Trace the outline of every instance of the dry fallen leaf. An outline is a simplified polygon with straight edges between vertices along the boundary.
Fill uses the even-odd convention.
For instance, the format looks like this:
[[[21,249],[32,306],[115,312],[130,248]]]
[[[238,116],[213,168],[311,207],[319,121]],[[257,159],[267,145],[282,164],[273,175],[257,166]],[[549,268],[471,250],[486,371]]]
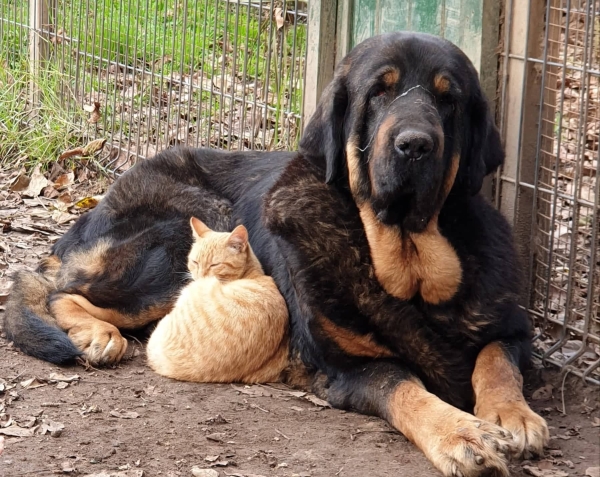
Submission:
[[[92,197],[86,197],[76,202],[75,205],[76,207],[84,209],[91,209],[97,206],[100,201],[103,197],[104,196],[94,196]]]
[[[64,473],[72,473],[76,472],[76,469],[73,463],[69,461],[63,461],[61,464],[61,471]]]
[[[546,385],[537,389],[532,395],[532,400],[547,400],[551,398],[552,396],[553,387],[550,383]]]
[[[123,419],[134,419],[139,417],[139,414],[133,411],[128,411],[116,409],[115,410],[111,410],[109,413],[110,416]]]
[[[75,375],[67,376],[63,375],[59,373],[51,373],[48,378],[49,383],[50,382],[64,382],[69,383],[71,382],[80,380],[80,376],[76,374]]]
[[[49,432],[53,437],[58,437],[65,427],[63,423],[50,420],[44,420],[40,428],[40,434],[44,435]]]
[[[326,401],[319,398],[312,394],[307,394],[304,398],[309,401],[316,405],[316,406],[325,407],[331,408],[331,405]]]
[[[265,388],[256,385],[250,386],[239,387],[232,384],[231,387],[237,391],[243,394],[252,396],[256,396],[271,397],[272,393],[268,392]]]
[[[74,172],[69,172],[60,175],[57,178],[54,182],[54,187],[58,189],[66,187],[74,183]]]
[[[59,157],[60,160],[66,159],[72,157],[78,156],[87,157],[92,156],[101,150],[106,142],[106,138],[100,138],[92,141],[83,147],[79,147],[63,152]]]
[[[20,173],[17,177],[12,183],[9,188],[10,191],[16,192],[20,192],[28,188],[30,182],[30,178],[25,174],[25,172]]]
[[[595,427],[600,427],[600,418],[596,417],[594,417],[592,421],[592,426]]]
[[[1,456],[4,450],[5,444],[5,438],[2,436],[0,436],[0,456]]]
[[[42,191],[43,198],[44,197],[50,199],[56,198],[59,194],[57,190],[54,187],[50,186],[46,186]]]
[[[97,473],[87,474],[82,477],[144,477],[144,471],[140,469],[136,469],[134,470],[130,470],[114,472],[104,470]]]
[[[219,476],[218,472],[212,469],[201,469],[196,466],[192,467],[191,472],[194,477],[219,477]]]
[[[206,439],[216,442],[222,443],[226,437],[226,433],[211,433],[213,434],[206,435]]]
[[[88,119],[88,123],[93,124],[97,123],[101,118],[101,114],[100,110],[101,108],[101,104],[97,101],[90,105],[87,104],[83,105],[83,109],[87,112],[90,113],[90,118]]]
[[[283,9],[279,7],[274,9],[274,17],[276,21],[277,27],[278,30],[282,28],[284,26],[285,20],[283,14]]]
[[[63,224],[68,222],[77,218],[77,216],[60,210],[54,210],[52,215],[52,219],[57,223],[59,224]]]
[[[86,157],[92,156],[101,150],[104,146],[107,140],[105,138],[101,138],[90,142],[85,146],[83,148],[83,156]]]
[[[37,422],[37,418],[33,416],[28,416],[18,419],[16,419],[18,426],[24,428],[29,428],[34,427],[34,426]]]
[[[590,477],[600,477],[600,467],[589,467],[591,468],[587,468],[585,472],[585,476]]]
[[[34,389],[40,387],[48,385],[45,381],[41,380],[36,377],[34,377],[20,382],[20,384],[23,388],[30,389]]]
[[[39,196],[44,188],[48,186],[49,182],[48,181],[41,172],[41,165],[36,165],[31,175],[29,183],[26,189],[22,191],[22,195],[28,197],[34,198]]]
[[[36,428],[22,428],[15,425],[5,428],[0,428],[0,434],[13,437],[30,437],[34,435]]]

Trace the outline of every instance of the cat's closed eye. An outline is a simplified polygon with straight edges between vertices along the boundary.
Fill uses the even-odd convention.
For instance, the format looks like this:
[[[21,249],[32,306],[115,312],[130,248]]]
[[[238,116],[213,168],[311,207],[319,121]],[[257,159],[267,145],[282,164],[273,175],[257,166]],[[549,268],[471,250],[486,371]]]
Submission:
[[[221,265],[221,262],[217,262],[219,263],[215,263],[211,264],[209,268],[211,268]]]

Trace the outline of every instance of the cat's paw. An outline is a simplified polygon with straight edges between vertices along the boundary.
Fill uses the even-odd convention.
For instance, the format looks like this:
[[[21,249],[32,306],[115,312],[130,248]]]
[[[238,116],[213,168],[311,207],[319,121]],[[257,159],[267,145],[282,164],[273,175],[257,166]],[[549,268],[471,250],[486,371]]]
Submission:
[[[127,340],[123,338],[118,329],[114,326],[108,323],[100,321],[84,322],[70,329],[68,335],[71,340],[75,345],[85,356],[90,364],[95,365],[108,365],[117,363],[121,360],[127,348]]]

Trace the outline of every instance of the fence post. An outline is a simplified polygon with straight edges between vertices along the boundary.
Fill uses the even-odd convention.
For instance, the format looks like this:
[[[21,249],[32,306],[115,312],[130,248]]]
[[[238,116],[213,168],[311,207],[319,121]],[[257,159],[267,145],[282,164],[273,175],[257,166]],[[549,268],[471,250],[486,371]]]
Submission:
[[[308,4],[308,25],[307,48],[306,66],[303,109],[303,125],[306,125],[316,108],[317,103],[325,86],[330,82],[333,76],[335,57],[335,43],[337,2],[329,0],[311,0]]]
[[[49,0],[29,0],[29,52],[30,74],[30,87],[29,106],[33,111],[40,100],[40,92],[37,81],[44,62],[46,60],[48,52],[48,36],[43,32],[48,30],[50,26],[49,17]]]
[[[343,57],[349,52],[352,46],[353,18],[353,12],[354,0],[343,0],[338,2],[337,17],[336,22],[335,63],[338,64]]]
[[[526,273],[529,277],[529,260],[532,242],[532,224],[535,219],[534,191],[530,188],[523,187],[522,183],[535,184],[537,142],[540,133],[539,114],[540,91],[542,80],[538,65],[528,58],[541,58],[544,45],[543,39],[544,33],[545,0],[513,0],[507,3],[510,8],[505,12],[505,28],[510,27],[510,31],[506,31],[505,44],[507,58],[506,69],[503,73],[507,77],[506,86],[506,101],[503,120],[506,157],[499,186],[501,187],[499,208],[513,225],[516,241]],[[528,294],[531,283],[527,283],[527,289],[523,289],[523,300],[528,302]]]
[[[498,64],[499,58],[498,51],[498,47],[500,35],[500,18],[501,0],[482,0],[481,52],[479,66],[479,76],[481,86],[490,104],[492,111],[496,111],[498,106],[497,95],[499,81],[498,70]],[[491,176],[485,178],[482,188],[482,194],[489,199],[493,200],[494,187],[499,187],[495,182],[495,178]]]

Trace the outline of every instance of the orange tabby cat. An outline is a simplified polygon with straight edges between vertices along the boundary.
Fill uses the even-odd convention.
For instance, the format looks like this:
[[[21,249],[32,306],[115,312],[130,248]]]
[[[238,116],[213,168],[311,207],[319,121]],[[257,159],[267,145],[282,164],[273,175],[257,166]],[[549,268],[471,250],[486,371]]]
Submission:
[[[207,382],[241,382],[248,383],[276,381],[288,363],[288,314],[286,304],[271,277],[265,275],[259,262],[248,243],[248,232],[242,224],[229,233],[214,232],[198,219],[192,218],[190,222],[194,236],[194,243],[188,257],[188,267],[194,280],[183,289],[171,313],[161,320],[152,334],[147,346],[147,355],[150,366],[159,374],[184,381]]]

